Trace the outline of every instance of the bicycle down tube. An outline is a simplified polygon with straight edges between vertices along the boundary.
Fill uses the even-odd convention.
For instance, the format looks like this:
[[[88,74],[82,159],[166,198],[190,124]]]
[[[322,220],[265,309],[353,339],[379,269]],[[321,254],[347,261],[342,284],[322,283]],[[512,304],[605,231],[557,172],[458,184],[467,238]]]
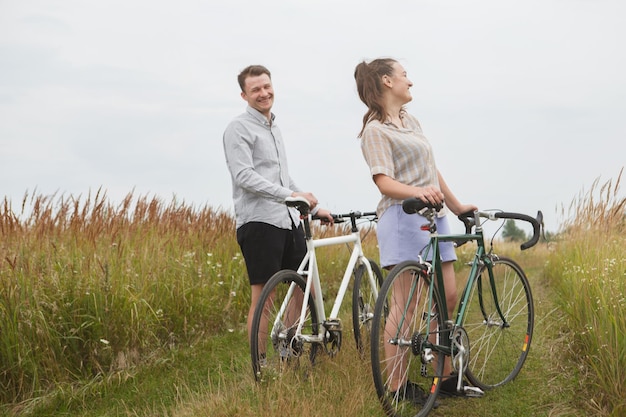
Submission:
[[[297,364],[301,358],[308,357],[312,365],[319,347],[325,348],[327,354],[333,355],[340,350],[342,339],[342,329],[340,311],[351,281],[354,276],[352,292],[352,322],[357,348],[362,357],[369,338],[375,302],[382,280],[382,273],[376,262],[367,258],[363,252],[362,237],[357,220],[362,219],[371,222],[376,220],[376,213],[351,212],[347,214],[333,214],[334,223],[350,222],[351,228],[349,234],[313,239],[310,224],[312,219],[307,201],[300,198],[286,199],[286,204],[299,210],[303,219],[307,252],[296,270],[282,270],[273,275],[263,288],[252,320],[251,333],[251,355],[256,381],[264,380],[264,374],[281,373]],[[316,249],[335,245],[348,245],[350,255],[329,315],[327,315],[317,259]]]
[[[297,273],[304,276],[311,277],[319,276],[315,248],[334,245],[351,243],[355,245],[353,249],[332,309],[328,318],[338,318],[339,312],[349,284],[351,275],[358,261],[362,261],[365,257],[362,250],[360,239],[357,235],[351,234],[348,235],[324,238],[313,240],[308,238],[307,243],[308,250],[306,255],[298,268]],[[307,279],[307,283],[304,296],[306,300],[309,297],[311,289],[311,285],[314,285],[314,294],[322,294],[320,279]],[[319,318],[322,323],[327,319],[324,307],[324,301],[322,296],[317,296],[313,298],[317,308]],[[297,333],[301,332],[304,319],[306,312],[304,307],[301,312],[301,321],[298,326]],[[306,336],[305,340],[312,342],[321,342],[321,336],[319,333],[316,337],[312,337],[310,341]],[[369,262],[362,262],[368,271],[369,276],[373,275]],[[374,286],[374,290],[376,293],[376,287]]]

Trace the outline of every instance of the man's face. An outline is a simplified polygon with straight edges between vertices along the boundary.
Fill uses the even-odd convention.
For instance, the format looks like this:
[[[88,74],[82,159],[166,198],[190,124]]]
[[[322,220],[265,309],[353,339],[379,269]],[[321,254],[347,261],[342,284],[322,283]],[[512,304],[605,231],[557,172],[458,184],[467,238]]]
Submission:
[[[243,99],[247,101],[250,106],[265,115],[269,119],[274,99],[274,93],[270,77],[266,73],[259,76],[253,76],[245,78],[245,88],[241,95]]]

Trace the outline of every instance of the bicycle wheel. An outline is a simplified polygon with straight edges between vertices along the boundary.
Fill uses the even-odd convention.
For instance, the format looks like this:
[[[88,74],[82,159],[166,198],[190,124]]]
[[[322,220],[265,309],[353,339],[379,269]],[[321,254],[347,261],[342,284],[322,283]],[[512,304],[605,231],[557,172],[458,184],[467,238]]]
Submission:
[[[530,285],[521,267],[514,260],[503,258],[494,258],[492,268],[495,286],[490,283],[489,270],[487,266],[482,267],[478,277],[472,287],[462,324],[468,335],[470,347],[468,368],[466,374],[470,382],[484,390],[500,386],[514,379],[520,371],[528,354],[532,338],[534,322],[534,309]],[[496,298],[502,315],[496,309]]]
[[[300,322],[301,310],[306,283],[303,277],[291,270],[282,270],[273,275],[263,289],[253,316],[250,341],[253,372],[257,381],[271,380],[290,370],[301,370],[305,373],[314,362],[318,347],[318,343],[306,343],[300,338],[296,336],[296,330]],[[313,298],[309,296],[307,303],[305,318],[302,328],[301,335],[317,335],[319,327],[318,318]]]
[[[384,409],[388,416],[426,416],[433,406],[435,401],[444,367],[443,355],[437,354],[430,348],[430,344],[439,344],[440,334],[439,329],[443,329],[443,316],[440,309],[441,304],[438,292],[432,291],[431,299],[430,279],[424,265],[417,262],[409,261],[397,265],[389,274],[382,286],[375,307],[371,338],[371,357],[373,377],[377,393]]]
[[[383,280],[382,271],[375,261],[368,259],[373,275],[371,278],[367,273],[367,269],[364,264],[360,264],[354,268],[354,280],[352,306],[352,315],[354,334],[357,349],[362,358],[365,356],[365,349],[369,347],[370,341],[372,322],[376,299],[376,295],[380,290]],[[372,284],[372,279],[376,289],[375,293]]]

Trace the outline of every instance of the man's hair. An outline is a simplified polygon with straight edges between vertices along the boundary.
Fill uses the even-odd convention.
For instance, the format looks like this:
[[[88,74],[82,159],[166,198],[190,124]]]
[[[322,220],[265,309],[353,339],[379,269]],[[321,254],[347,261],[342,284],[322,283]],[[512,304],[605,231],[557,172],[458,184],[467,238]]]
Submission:
[[[251,77],[258,76],[266,74],[271,78],[271,74],[269,70],[265,67],[261,65],[250,65],[242,70],[238,76],[238,82],[240,86],[242,92],[245,92],[245,82],[246,78]]]

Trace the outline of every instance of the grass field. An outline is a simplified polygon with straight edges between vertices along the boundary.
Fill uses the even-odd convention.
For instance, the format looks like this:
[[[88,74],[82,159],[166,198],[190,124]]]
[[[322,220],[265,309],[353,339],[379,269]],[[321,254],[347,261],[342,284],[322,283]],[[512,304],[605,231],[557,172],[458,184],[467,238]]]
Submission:
[[[271,416],[294,413],[300,416],[383,416],[374,391],[369,363],[357,357],[351,334],[345,334],[342,350],[336,358],[324,358],[306,381],[289,377],[259,386],[252,376],[245,330],[249,293],[245,269],[234,235],[234,221],[228,213],[208,207],[190,207],[176,201],[168,202],[129,195],[119,206],[110,205],[103,191],[83,198],[59,196],[26,196],[22,203],[29,215],[21,217],[6,200],[0,208],[0,414],[8,416]],[[518,379],[478,400],[447,400],[431,415],[497,416],[620,416],[626,414],[626,401],[623,396],[626,373],[626,275],[625,200],[618,197],[619,179],[597,187],[573,202],[567,214],[570,220],[554,240],[522,253],[513,245],[499,242],[497,250],[518,260],[530,278],[536,305],[536,328],[530,356]],[[349,252],[345,250],[320,252],[319,257],[326,292],[334,294]],[[375,232],[364,229],[366,253],[377,258]],[[316,235],[341,232],[319,228]],[[458,262],[458,277],[464,277],[462,262]],[[458,250],[461,260],[469,248]]]

